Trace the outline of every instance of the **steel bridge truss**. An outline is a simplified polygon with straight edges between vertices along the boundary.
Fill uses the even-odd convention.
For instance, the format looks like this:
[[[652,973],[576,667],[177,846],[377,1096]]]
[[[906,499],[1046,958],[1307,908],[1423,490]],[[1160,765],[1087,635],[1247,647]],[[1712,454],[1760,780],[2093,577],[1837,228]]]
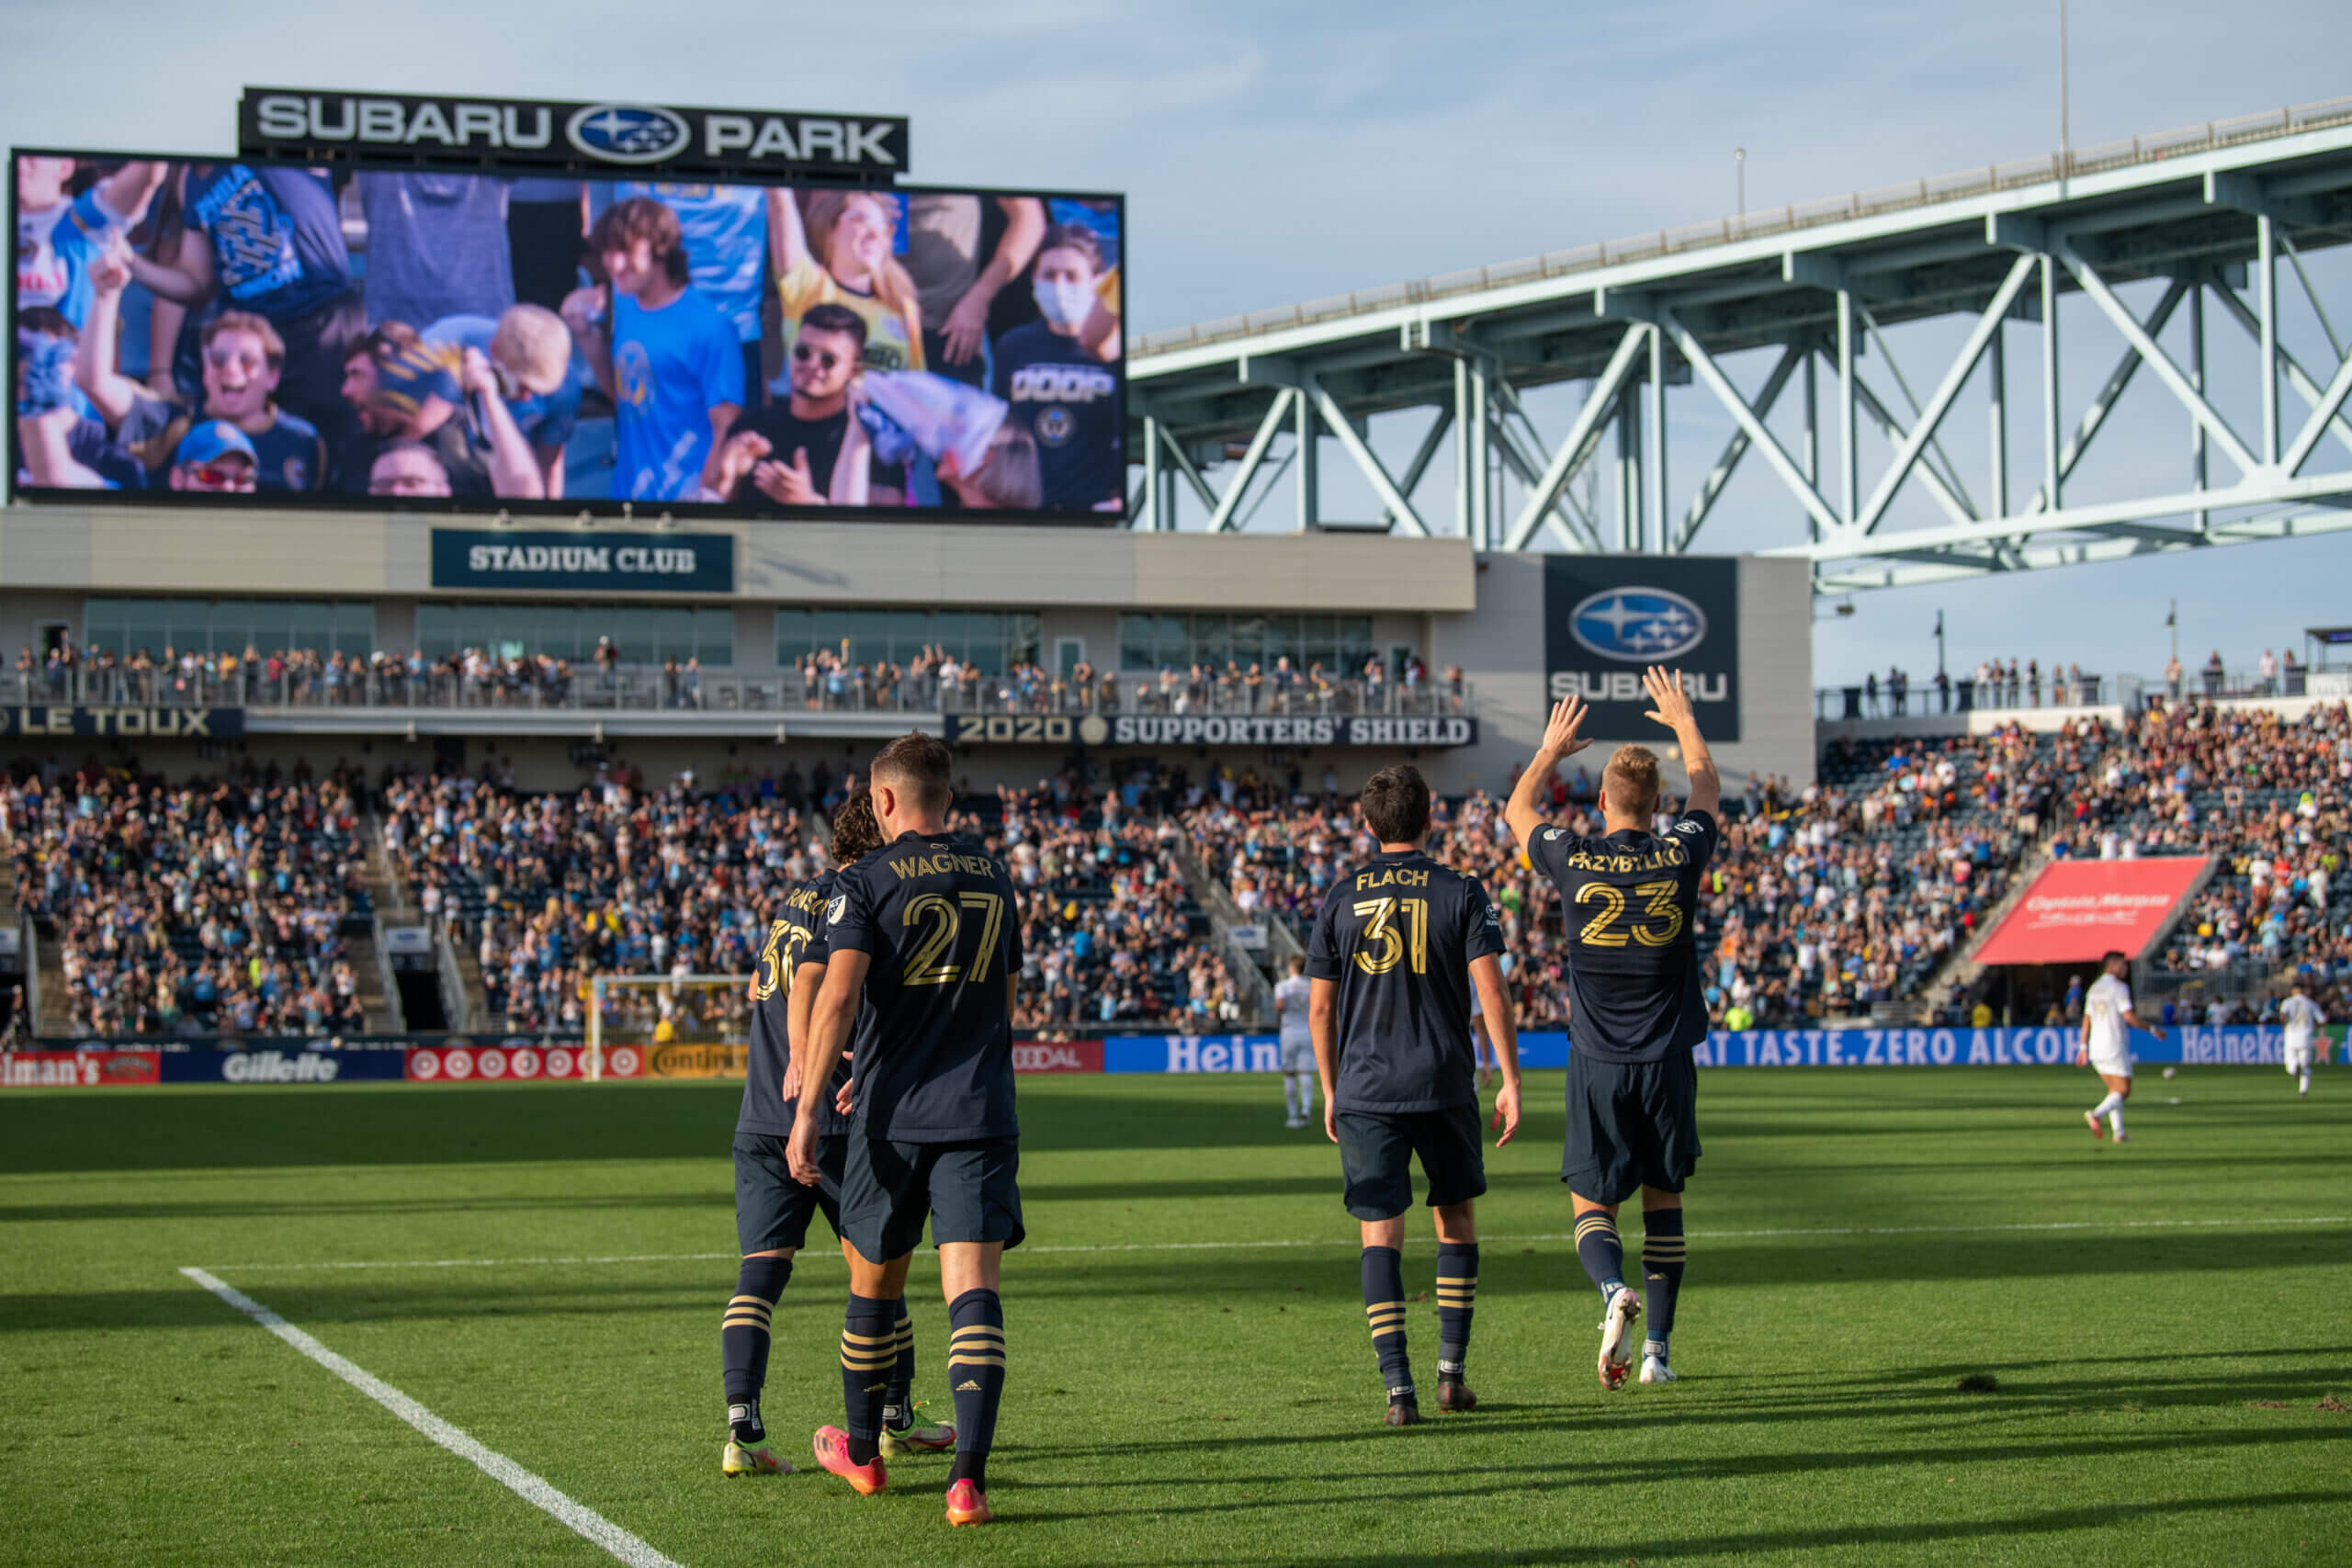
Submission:
[[[1320,527],[1326,439],[1372,490],[1382,516],[1347,526],[1467,536],[1481,548],[1678,553],[1693,548],[1742,464],[1762,463],[1785,494],[1788,539],[1760,552],[1808,559],[1819,592],[1837,592],[2328,532],[2352,526],[2352,354],[2336,333],[2352,299],[2328,300],[2302,256],[2352,240],[2352,124],[2341,124],[1757,240],[1746,240],[1142,355],[1130,367],[1143,479],[1130,508],[1139,528],[1174,527],[1182,487],[1216,530],[1242,528],[1289,479],[1300,522]],[[2187,431],[2177,468],[2133,463],[2096,499],[2069,495],[2069,484],[2135,380],[2173,402]],[[1671,504],[1668,390],[1712,401],[1732,434]],[[2233,421],[2209,397],[2208,326],[2211,316],[2252,360],[2257,408]],[[1951,358],[1917,384],[1897,362],[1886,329],[1932,317],[1967,326]],[[2093,321],[2122,344],[2112,368],[2085,397],[2061,384],[2061,341]],[[1564,382],[1584,382],[1580,402],[1556,442],[1540,434],[1523,394]],[[2289,288],[2300,290],[2325,344],[2325,359],[2307,365],[2279,341]],[[1370,417],[1408,408],[1429,416],[1411,452],[1374,450]],[[1751,349],[1771,351],[1769,373],[1744,390],[1724,362]],[[1452,502],[1421,493],[1435,458],[1452,448]],[[2041,455],[2038,484],[2012,483],[2011,441]],[[1990,417],[1970,433],[1954,412],[1968,389]],[[1891,454],[1868,473],[1857,439],[1867,427]],[[2138,311],[2118,290],[2153,279],[2164,287]],[[2185,311],[2186,364],[2161,344]],[[2020,354],[2027,389],[2012,396],[2010,358]]]

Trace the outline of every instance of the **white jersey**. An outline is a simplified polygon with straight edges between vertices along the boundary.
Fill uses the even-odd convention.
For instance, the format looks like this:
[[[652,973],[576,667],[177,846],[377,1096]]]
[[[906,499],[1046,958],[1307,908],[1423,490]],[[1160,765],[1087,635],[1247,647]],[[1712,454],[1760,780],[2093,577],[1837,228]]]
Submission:
[[[2284,1032],[2285,1047],[2291,1052],[2307,1052],[2311,1049],[2317,1026],[2325,1022],[2324,1013],[2307,997],[2291,994],[2281,1005],[2279,1014]]]
[[[1309,981],[1305,976],[1285,976],[1274,986],[1274,996],[1281,1006],[1280,1032],[1283,1043],[1307,1041],[1311,1038],[1308,1016],[1308,1006],[1311,989]]]
[[[2127,982],[2114,976],[2102,976],[2089,989],[2086,998],[2086,1017],[2088,1023],[2088,1054],[2094,1063],[2128,1063],[2130,1059],[2125,1015],[2132,1010],[2132,999]]]

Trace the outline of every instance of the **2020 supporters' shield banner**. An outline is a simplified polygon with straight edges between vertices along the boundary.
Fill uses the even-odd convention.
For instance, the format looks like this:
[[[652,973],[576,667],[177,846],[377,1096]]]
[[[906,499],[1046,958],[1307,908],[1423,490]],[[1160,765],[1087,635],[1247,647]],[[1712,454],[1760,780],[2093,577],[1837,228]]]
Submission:
[[[2207,863],[2206,856],[2177,856],[2120,861],[2057,861],[2049,864],[1973,957],[1980,964],[2092,962],[2112,950],[2135,957],[2165,928],[2173,912],[2189,897]]]
[[[605,104],[549,125],[609,146],[565,169],[370,164],[367,147],[346,161],[153,158],[80,152],[17,152],[12,186],[17,252],[11,306],[17,371],[10,493],[31,499],[559,515],[628,508],[641,524],[673,516],[1112,524],[1125,519],[1125,203],[1116,196],[803,182],[783,169],[732,183],[621,153],[733,131],[727,117]],[[406,155],[430,157],[463,110],[481,137],[514,106],[373,98],[385,134],[398,117]],[[776,116],[777,139],[809,147],[812,119]],[[152,331],[159,304],[185,308],[175,342]]]
[[[1584,732],[1596,740],[1659,739],[1666,732],[1644,716],[1649,706],[1641,686],[1643,670],[1655,664],[1683,671],[1702,731],[1712,740],[1740,739],[1737,561],[1729,558],[1634,558],[1560,555],[1544,559],[1544,637],[1547,701],[1579,695],[1592,709]]]

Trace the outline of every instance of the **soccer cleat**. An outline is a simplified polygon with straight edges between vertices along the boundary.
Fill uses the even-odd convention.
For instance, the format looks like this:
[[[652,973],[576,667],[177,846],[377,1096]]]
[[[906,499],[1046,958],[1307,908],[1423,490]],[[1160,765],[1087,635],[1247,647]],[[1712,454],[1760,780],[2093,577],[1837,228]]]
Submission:
[[[1611,1392],[1620,1389],[1625,1384],[1633,1358],[1632,1330],[1641,1315],[1642,1306],[1639,1292],[1622,1283],[1608,1300],[1600,1327],[1603,1337],[1596,1367],[1601,1387]]]
[[[1677,1375],[1665,1359],[1653,1355],[1645,1354],[1638,1381],[1645,1384],[1663,1383],[1677,1381]]]
[[[953,1449],[956,1437],[956,1427],[949,1424],[925,1424],[910,1419],[908,1424],[895,1427],[885,1425],[880,1440],[881,1451],[885,1457],[900,1457],[910,1454],[933,1452]],[[923,1407],[923,1402],[917,1402],[908,1409],[910,1417]]]
[[[985,1495],[971,1480],[964,1479],[953,1483],[946,1493],[945,1517],[949,1526],[973,1526],[991,1522],[993,1516]]]
[[[2098,1113],[2091,1111],[2085,1111],[2084,1117],[2096,1141],[2104,1139],[2107,1135],[2106,1127]]]
[[[816,1458],[824,1469],[846,1481],[862,1495],[872,1495],[884,1490],[887,1484],[887,1473],[880,1457],[865,1465],[852,1464],[847,1456],[849,1435],[839,1427],[826,1426],[819,1429],[813,1438],[812,1448]]]
[[[722,1474],[728,1477],[756,1474],[793,1474],[793,1466],[775,1453],[768,1439],[763,1438],[754,1442],[746,1443],[730,1437],[724,1447],[722,1456]]]
[[[1295,1130],[1305,1128],[1308,1124],[1304,1118],[1294,1115],[1287,1119],[1285,1124],[1287,1128]]]
[[[2113,1142],[2119,1145],[2125,1142],[2129,1141],[2128,1135],[2120,1131],[2113,1134]]]
[[[1476,1408],[1477,1402],[1476,1395],[1461,1378],[1441,1377],[1438,1387],[1438,1404],[1441,1412],[1465,1413]]]
[[[1384,1425],[1391,1427],[1403,1427],[1420,1424],[1421,1418],[1417,1400],[1409,1396],[1391,1400],[1384,1416]]]

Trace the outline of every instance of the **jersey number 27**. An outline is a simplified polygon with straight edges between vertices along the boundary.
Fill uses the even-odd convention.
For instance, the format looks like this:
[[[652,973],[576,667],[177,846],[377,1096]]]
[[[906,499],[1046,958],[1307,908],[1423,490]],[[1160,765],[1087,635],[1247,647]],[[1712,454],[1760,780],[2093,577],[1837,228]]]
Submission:
[[[1003,897],[996,893],[961,892],[953,897],[931,892],[909,899],[901,919],[908,928],[922,927],[922,933],[906,968],[904,983],[909,986],[950,985],[966,978],[976,983],[985,979],[999,945],[1003,916]],[[967,910],[980,913],[977,945],[968,964],[950,961],[957,947],[963,915]]]

